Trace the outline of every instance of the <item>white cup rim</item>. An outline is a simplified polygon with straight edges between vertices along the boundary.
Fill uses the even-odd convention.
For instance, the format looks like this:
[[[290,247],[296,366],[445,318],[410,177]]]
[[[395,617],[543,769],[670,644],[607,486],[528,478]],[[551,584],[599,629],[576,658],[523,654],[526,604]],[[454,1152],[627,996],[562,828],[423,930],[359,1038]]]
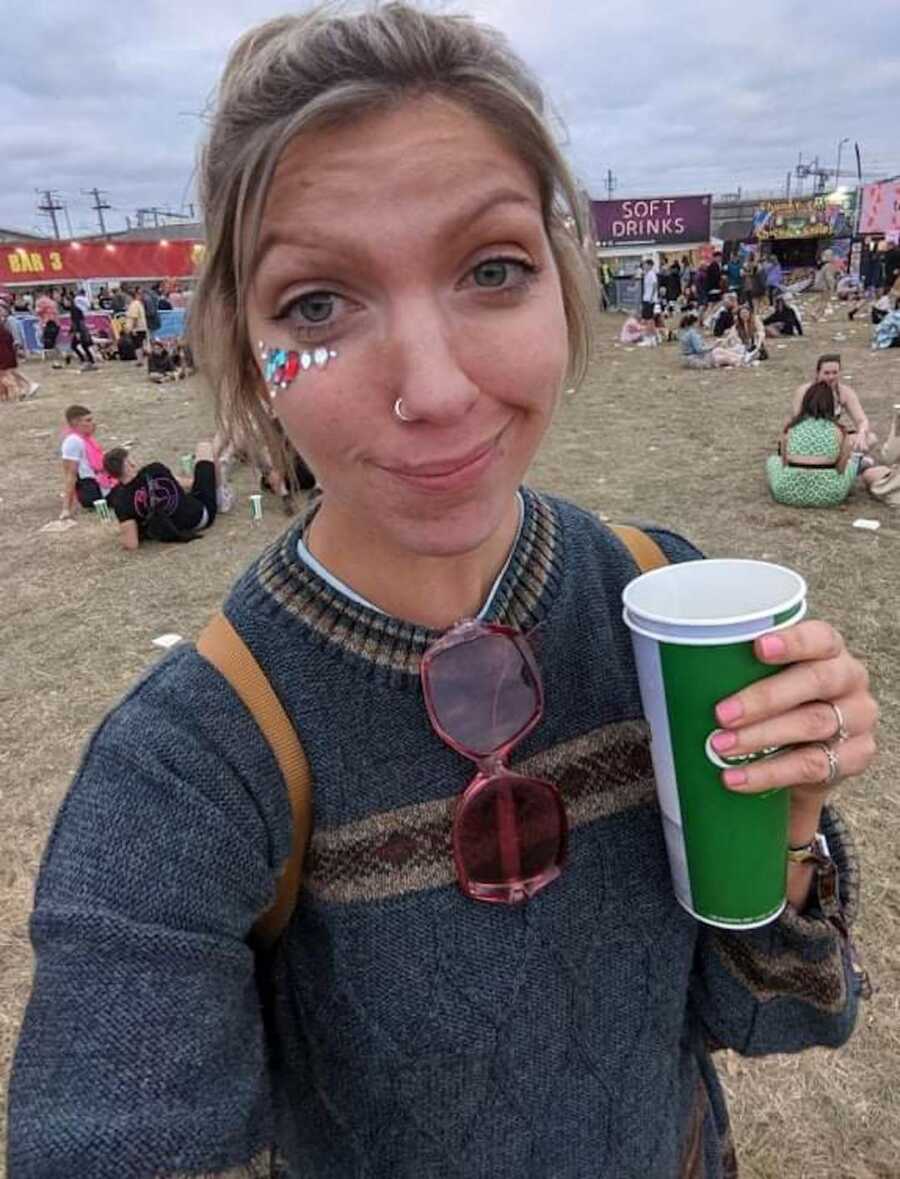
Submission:
[[[725,617],[683,619],[641,608],[633,603],[634,587],[649,580],[677,576],[677,571],[686,565],[697,565],[700,561],[670,564],[641,575],[629,583],[622,592],[622,600],[628,614],[635,623],[655,623],[671,627],[696,628],[727,627],[768,619],[792,609],[807,597],[807,585],[805,579],[793,570],[773,562],[740,558],[714,558],[701,560],[704,567],[728,565],[776,569],[794,579],[797,586],[795,592],[775,605]]]

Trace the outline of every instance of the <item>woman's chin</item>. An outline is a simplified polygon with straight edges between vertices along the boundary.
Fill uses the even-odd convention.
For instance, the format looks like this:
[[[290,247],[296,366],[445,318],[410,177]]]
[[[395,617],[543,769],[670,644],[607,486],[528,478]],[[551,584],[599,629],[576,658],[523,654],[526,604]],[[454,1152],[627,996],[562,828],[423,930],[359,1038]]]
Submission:
[[[474,505],[467,510],[448,514],[439,519],[396,519],[385,522],[390,534],[391,547],[415,556],[463,556],[489,544],[507,524],[508,512],[492,511],[485,505]]]
[[[439,513],[424,513],[415,517],[405,514],[386,514],[381,528],[390,547],[419,557],[461,557],[489,544],[501,530],[507,530],[515,503],[513,491],[505,504],[474,502]]]

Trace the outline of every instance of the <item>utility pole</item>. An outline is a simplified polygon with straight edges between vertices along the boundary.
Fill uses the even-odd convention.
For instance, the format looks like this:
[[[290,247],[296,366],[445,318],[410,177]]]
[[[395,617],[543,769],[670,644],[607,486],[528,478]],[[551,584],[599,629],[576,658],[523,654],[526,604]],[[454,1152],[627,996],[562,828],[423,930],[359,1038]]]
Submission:
[[[91,195],[95,198],[93,207],[97,215],[101,234],[104,236],[108,236],[102,211],[111,209],[113,207],[106,201],[101,201],[101,196],[105,197],[107,193],[102,193],[95,187],[90,190],[82,190],[82,195]]]
[[[792,175],[791,171],[788,171],[786,177],[786,189],[785,191],[786,199],[790,200],[791,192],[791,185]]]
[[[617,179],[613,174],[611,169],[608,169],[605,185],[606,189],[607,189],[608,199],[612,199],[612,195],[617,185]]]
[[[37,206],[38,211],[50,216],[54,234],[57,241],[60,237],[59,227],[56,214],[60,211],[64,210],[65,206],[58,200],[58,194],[49,190],[36,190],[44,195],[44,203]]]

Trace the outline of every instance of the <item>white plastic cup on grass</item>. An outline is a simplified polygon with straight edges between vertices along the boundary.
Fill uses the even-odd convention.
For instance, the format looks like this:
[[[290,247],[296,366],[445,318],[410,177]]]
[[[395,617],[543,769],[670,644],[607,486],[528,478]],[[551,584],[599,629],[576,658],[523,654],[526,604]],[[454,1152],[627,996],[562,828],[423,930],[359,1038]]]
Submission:
[[[637,577],[623,590],[624,619],[631,632],[644,711],[651,728],[651,749],[670,868],[677,900],[699,920],[723,928],[754,928],[776,919],[785,905],[788,792],[780,789],[749,795],[731,791],[721,783],[721,770],[781,752],[773,749],[745,758],[726,758],[716,753],[710,742],[718,727],[714,710],[718,701],[779,670],[756,660],[751,643],[761,635],[798,623],[806,613],[806,582],[790,569],[759,560],[695,560],[667,566]]]

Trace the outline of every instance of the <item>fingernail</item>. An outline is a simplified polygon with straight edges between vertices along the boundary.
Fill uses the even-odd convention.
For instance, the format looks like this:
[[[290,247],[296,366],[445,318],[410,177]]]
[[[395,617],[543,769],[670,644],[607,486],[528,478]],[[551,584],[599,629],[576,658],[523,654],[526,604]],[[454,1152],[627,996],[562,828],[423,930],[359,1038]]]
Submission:
[[[715,711],[720,724],[725,725],[732,723],[740,718],[743,712],[743,708],[741,703],[737,697],[731,697],[718,703]]]
[[[746,784],[748,779],[745,771],[737,769],[730,769],[723,772],[722,777],[724,784],[730,788],[738,787]]]
[[[760,640],[760,646],[763,656],[767,658],[777,658],[783,656],[786,650],[786,645],[783,639],[777,635],[767,635]]]
[[[737,735],[732,732],[724,730],[718,730],[711,739],[711,744],[715,751],[721,753],[725,752],[735,746],[737,742]]]

